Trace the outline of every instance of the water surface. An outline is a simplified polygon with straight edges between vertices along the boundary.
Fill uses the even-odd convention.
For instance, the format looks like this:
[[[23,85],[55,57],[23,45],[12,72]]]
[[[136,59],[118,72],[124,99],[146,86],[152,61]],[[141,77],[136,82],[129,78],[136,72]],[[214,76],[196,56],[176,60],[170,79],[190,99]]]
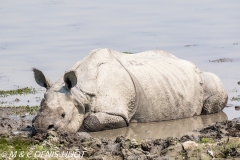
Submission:
[[[96,48],[108,48],[119,51],[139,52],[158,49],[165,50],[179,57],[193,62],[202,70],[212,72],[218,75],[221,79],[229,95],[229,101],[228,102],[231,106],[240,105],[240,102],[230,100],[234,96],[238,96],[239,92],[239,87],[237,83],[240,79],[240,51],[240,1],[236,0],[188,1],[164,1],[154,0],[148,1],[144,0],[132,1],[123,0],[114,2],[109,0],[97,1],[90,1],[42,0],[38,1],[24,0],[19,1],[5,1],[1,3],[0,8],[0,90],[6,90],[29,86],[39,89],[39,86],[35,83],[31,69],[33,67],[39,68],[54,82],[67,70],[75,63],[85,57],[87,53]],[[8,97],[8,101],[13,105],[38,105],[40,100],[43,95],[43,91],[38,95],[29,95],[13,97]],[[234,107],[223,109],[229,120],[239,116],[240,111],[235,111]],[[220,58],[229,58],[234,60],[232,62],[216,63],[208,61]],[[21,100],[17,103],[14,101],[17,97]],[[0,101],[6,101],[6,99],[0,99]]]

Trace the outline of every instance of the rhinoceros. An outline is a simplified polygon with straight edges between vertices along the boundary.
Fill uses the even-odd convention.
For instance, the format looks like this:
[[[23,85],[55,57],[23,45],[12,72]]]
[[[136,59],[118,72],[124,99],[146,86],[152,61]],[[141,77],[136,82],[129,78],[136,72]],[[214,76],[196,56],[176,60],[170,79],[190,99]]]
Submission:
[[[149,122],[164,121],[195,116],[203,114],[210,114],[219,112],[225,107],[228,97],[221,80],[215,75],[211,73],[201,71],[192,63],[188,61],[180,59],[170,53],[160,50],[155,50],[143,52],[136,54],[128,54],[115,51],[108,49],[97,49],[92,51],[84,58],[67,71],[53,84],[40,70],[33,68],[34,76],[37,83],[41,86],[46,88],[46,92],[42,101],[37,115],[33,120],[33,126],[37,132],[45,132],[49,130],[63,130],[72,133],[78,132],[80,130],[91,131],[98,131],[123,127],[128,126],[130,122]]]

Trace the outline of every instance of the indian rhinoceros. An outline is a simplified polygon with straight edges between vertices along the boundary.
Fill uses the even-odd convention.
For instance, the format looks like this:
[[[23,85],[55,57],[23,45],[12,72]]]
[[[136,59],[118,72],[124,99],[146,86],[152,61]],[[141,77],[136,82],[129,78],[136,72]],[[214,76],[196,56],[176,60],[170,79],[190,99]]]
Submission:
[[[137,54],[127,54],[107,49],[97,49],[92,51],[82,60],[78,62],[61,76],[54,85],[40,70],[33,68],[33,70],[36,82],[41,86],[46,88],[46,92],[42,101],[37,115],[33,120],[33,125],[37,132],[45,132],[48,130],[63,130],[73,133],[83,129],[86,131],[98,131],[123,127],[127,126],[131,122],[144,122],[163,121],[219,112],[225,107],[228,97],[222,83],[218,77],[211,73],[201,71],[192,63],[188,61],[180,59],[173,55],[164,51],[158,50],[142,52]]]

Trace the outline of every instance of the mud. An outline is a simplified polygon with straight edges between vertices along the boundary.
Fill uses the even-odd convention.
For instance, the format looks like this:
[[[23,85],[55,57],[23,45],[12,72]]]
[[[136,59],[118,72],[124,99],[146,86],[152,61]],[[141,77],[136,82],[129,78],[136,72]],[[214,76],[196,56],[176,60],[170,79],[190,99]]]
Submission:
[[[89,159],[143,159],[141,160],[150,159],[190,159],[197,158],[195,159],[230,158],[240,158],[240,119],[236,119],[232,121],[217,122],[195,132],[200,132],[200,136],[189,135],[185,135],[179,138],[171,137],[166,138],[162,139],[130,139],[126,137],[122,136],[117,136],[114,140],[93,138],[87,133],[83,132],[71,135],[67,133],[56,133],[53,131],[49,131],[48,133],[35,135],[31,138],[37,143],[42,143],[46,139],[48,139],[48,144],[49,146],[58,144],[62,144],[61,150],[68,150],[72,148],[85,152],[84,158]]]
[[[207,159],[218,158],[222,159],[231,158],[240,158],[240,118],[236,118],[232,121],[226,120],[222,122],[216,122],[204,128],[193,131],[199,134],[191,134],[178,137],[172,137],[153,139],[149,138],[145,139],[129,138],[125,136],[118,136],[113,139],[108,139],[108,137],[102,138],[94,138],[89,134],[85,132],[79,132],[75,134],[71,134],[64,132],[60,132],[50,131],[47,133],[32,135],[31,120],[34,115],[21,108],[1,108],[0,115],[0,134],[3,139],[27,138],[31,143],[29,150],[33,150],[34,151],[40,148],[44,148],[44,151],[57,150],[62,151],[80,151],[82,155],[81,159],[130,159],[128,160],[141,159],[143,160],[148,159],[152,160],[155,159],[199,159]],[[0,149],[1,153],[4,149]],[[72,159],[76,159],[73,156]]]
[[[37,111],[38,110],[33,108],[27,107],[0,107],[0,136],[20,136],[29,137],[31,133],[32,129],[31,124],[32,124],[32,120]]]

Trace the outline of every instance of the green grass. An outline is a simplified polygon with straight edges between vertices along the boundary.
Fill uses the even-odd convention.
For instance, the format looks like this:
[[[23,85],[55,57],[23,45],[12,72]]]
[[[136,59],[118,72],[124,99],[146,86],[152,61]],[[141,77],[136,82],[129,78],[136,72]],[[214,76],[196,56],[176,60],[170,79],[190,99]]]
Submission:
[[[240,101],[240,95],[236,96],[238,97],[233,97],[232,96],[231,101]]]
[[[39,106],[30,106],[26,105],[28,106],[19,106],[15,108],[19,108],[18,107],[24,111],[30,113],[28,114],[33,114],[37,112],[38,112],[39,108]]]
[[[39,108],[39,106],[28,106],[30,105],[24,106],[1,106],[0,104],[0,107],[7,109],[9,108],[11,112],[10,113],[18,115],[20,115],[24,113],[29,113],[31,115],[36,114],[38,112]]]
[[[5,97],[15,95],[20,95],[33,94],[37,93],[36,89],[31,87],[30,88],[28,87],[24,87],[26,88],[21,88],[14,90],[0,90],[0,97]]]
[[[44,159],[44,157],[48,157],[47,154],[47,152],[52,153],[54,150],[48,147],[45,142],[35,144],[30,138],[17,137],[13,138],[0,137],[0,158],[4,159],[23,160],[33,160]],[[57,159],[56,157],[49,157],[50,160]]]
[[[200,143],[206,143],[204,144],[209,143],[214,143],[215,141],[211,138],[204,137],[202,138],[197,142]]]
[[[0,137],[0,148],[1,158],[5,159],[4,158],[4,154],[6,159],[9,158],[16,160],[21,160],[30,159],[25,155],[24,157],[23,153],[25,153],[25,154],[30,151],[30,149],[33,145],[30,139],[20,138],[13,138],[9,139],[9,138]]]

